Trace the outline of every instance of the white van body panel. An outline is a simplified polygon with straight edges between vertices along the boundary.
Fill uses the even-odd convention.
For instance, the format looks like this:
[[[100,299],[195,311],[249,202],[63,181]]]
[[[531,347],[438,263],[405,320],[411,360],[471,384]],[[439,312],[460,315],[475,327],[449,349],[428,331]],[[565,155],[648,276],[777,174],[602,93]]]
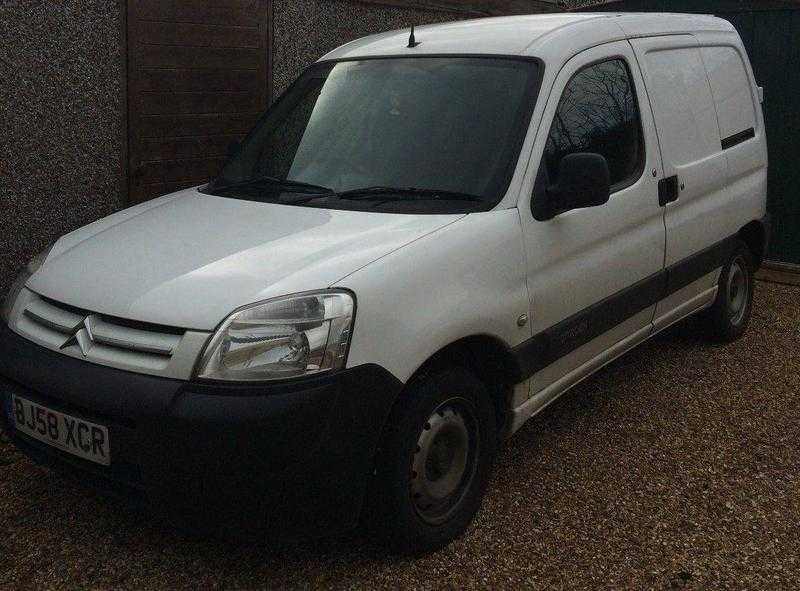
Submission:
[[[697,37],[701,48],[701,55],[708,75],[716,110],[721,138],[729,137],[741,131],[743,125],[754,128],[759,127],[756,116],[757,95],[753,92],[742,54],[736,45],[737,39],[736,35],[705,35]]]
[[[733,25],[728,21],[714,16],[698,14],[664,13],[605,13],[605,15],[614,18],[615,23],[623,30],[628,38],[653,37],[669,35],[694,34],[701,32],[735,32]]]
[[[84,310],[130,320],[196,330],[213,331],[231,312],[242,306],[273,297],[324,288],[361,267],[464,216],[460,215],[402,215],[332,210],[252,202],[205,195],[192,188],[121,216],[64,238],[41,269],[28,281],[28,287],[38,294]]]
[[[489,336],[510,349],[531,337],[530,323],[517,323],[528,311],[528,296],[525,280],[525,260],[519,216],[515,208],[473,214],[380,259],[338,282],[335,286],[352,290],[358,297],[356,318],[347,367],[368,363],[380,364],[405,383],[429,357],[448,345],[469,336]]]
[[[729,187],[734,202],[748,208],[753,219],[759,219],[766,214],[766,201],[758,197],[767,195],[767,176],[768,156],[764,118],[762,107],[762,91],[755,80],[749,58],[737,33],[698,33],[696,37],[702,46],[702,53],[717,108],[721,138],[732,137],[750,125],[754,130],[754,139],[726,149],[728,165]]]
[[[181,197],[187,191],[178,191],[152,200],[146,201],[107,216],[75,230],[63,236],[57,240],[49,254],[48,260],[51,260],[82,242],[111,228],[156,208],[161,207],[172,201]]]

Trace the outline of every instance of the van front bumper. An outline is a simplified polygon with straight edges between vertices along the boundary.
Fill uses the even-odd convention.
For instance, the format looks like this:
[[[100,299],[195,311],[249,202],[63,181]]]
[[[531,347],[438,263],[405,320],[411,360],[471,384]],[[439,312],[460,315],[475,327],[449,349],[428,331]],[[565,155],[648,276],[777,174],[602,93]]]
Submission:
[[[14,445],[35,460],[63,470],[85,482],[142,499],[181,528],[193,532],[238,538],[285,539],[342,532],[356,526],[383,425],[402,384],[385,369],[369,364],[327,376],[266,385],[231,385],[184,382],[126,372],[85,362],[45,349],[23,338],[4,325],[0,329],[0,420]],[[41,405],[109,428],[111,466],[104,467],[72,456],[14,431],[10,410],[11,393]]]

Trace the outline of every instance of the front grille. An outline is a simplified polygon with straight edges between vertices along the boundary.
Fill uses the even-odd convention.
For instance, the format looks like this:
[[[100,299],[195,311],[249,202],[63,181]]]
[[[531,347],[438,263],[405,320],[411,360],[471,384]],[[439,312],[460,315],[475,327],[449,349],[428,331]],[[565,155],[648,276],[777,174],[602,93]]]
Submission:
[[[81,309],[23,289],[14,305],[9,323],[10,328],[19,335],[41,346],[75,358],[126,371],[179,380],[191,379],[197,360],[211,335],[207,332],[166,326],[117,317],[91,310]]]
[[[166,369],[180,343],[184,332],[145,324],[119,320],[66,306],[43,298],[36,298],[28,301],[18,322],[18,329],[56,349],[100,363],[109,364],[121,363],[152,370]]]

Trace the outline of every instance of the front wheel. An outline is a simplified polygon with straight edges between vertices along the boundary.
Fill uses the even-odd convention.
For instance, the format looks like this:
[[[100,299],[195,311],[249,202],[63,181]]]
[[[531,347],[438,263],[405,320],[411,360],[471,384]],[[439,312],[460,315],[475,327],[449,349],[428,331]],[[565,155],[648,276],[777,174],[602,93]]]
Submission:
[[[724,267],[720,277],[717,296],[713,305],[704,315],[711,339],[723,342],[732,342],[740,338],[744,333],[749,323],[753,304],[754,282],[754,267],[752,255],[746,245],[740,241]]]
[[[445,545],[463,533],[479,508],[490,478],[497,442],[495,411],[485,386],[467,370],[453,367],[432,372],[411,385],[394,407],[387,425],[382,446],[378,456],[373,489],[369,502],[371,506],[371,526],[379,536],[396,550],[417,553],[431,552]]]

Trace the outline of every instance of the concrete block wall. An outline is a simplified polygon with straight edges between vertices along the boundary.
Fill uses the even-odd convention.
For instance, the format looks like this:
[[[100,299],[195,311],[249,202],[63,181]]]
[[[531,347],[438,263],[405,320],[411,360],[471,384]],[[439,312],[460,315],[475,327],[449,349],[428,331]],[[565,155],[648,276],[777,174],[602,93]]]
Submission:
[[[27,1],[12,0],[0,2],[0,144],[0,297],[4,294],[13,277],[25,262],[57,237],[117,210],[123,203],[123,153],[125,140],[123,2],[100,0]]]

